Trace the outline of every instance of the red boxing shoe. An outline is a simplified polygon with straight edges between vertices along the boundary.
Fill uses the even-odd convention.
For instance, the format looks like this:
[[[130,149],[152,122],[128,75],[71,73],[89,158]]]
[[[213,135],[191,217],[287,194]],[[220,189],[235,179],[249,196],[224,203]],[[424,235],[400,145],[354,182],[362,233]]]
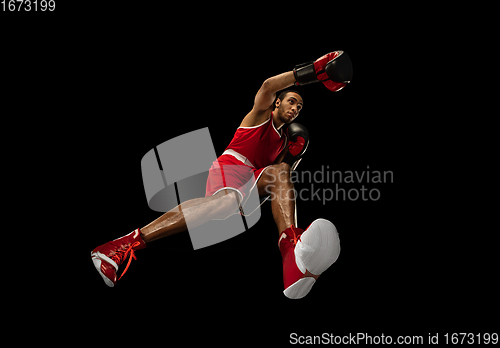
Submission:
[[[340,252],[340,243],[338,233],[334,225],[330,221],[323,219],[317,219],[305,230],[292,226],[282,232],[278,243],[283,260],[283,273],[284,289],[283,293],[289,298],[298,299],[307,295],[318,277],[322,273],[336,261]]]
[[[126,273],[131,262],[132,258],[137,259],[133,250],[139,250],[145,248],[146,244],[142,239],[140,235],[140,230],[136,229],[131,233],[102,245],[94,249],[91,253],[92,260],[94,265],[106,284],[112,288],[117,282],[117,277],[116,273],[120,265],[124,262],[125,258],[129,255],[128,262],[125,269],[118,280]]]

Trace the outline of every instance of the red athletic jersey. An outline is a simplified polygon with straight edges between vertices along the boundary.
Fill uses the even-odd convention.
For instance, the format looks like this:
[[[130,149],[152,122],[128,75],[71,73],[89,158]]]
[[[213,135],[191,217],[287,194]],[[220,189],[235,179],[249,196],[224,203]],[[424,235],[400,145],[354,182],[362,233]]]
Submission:
[[[236,131],[232,140],[226,149],[235,151],[247,158],[256,169],[263,168],[274,163],[275,160],[285,145],[286,139],[286,135],[284,135],[282,130],[278,131],[274,126],[272,119],[274,114],[272,112],[269,119],[260,125],[252,127],[239,127]]]

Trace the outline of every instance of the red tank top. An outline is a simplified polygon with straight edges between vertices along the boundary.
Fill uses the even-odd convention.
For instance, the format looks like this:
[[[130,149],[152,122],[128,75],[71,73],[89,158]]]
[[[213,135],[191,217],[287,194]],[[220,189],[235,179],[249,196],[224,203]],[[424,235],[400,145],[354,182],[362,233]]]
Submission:
[[[246,157],[256,169],[259,169],[267,166],[273,164],[286,142],[286,135],[284,135],[282,130],[278,131],[274,126],[272,119],[274,117],[272,112],[269,119],[258,126],[250,127],[240,127],[237,129],[233,138],[226,150],[230,149]]]

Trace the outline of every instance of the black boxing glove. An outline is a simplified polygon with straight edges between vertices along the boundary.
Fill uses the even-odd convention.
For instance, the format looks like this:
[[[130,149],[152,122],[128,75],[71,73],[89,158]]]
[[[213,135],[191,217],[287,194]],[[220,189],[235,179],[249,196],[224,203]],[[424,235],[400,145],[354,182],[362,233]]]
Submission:
[[[288,150],[282,161],[289,164],[293,170],[296,168],[302,157],[307,149],[309,142],[309,134],[306,128],[302,125],[298,123],[294,122],[289,125],[287,129],[288,146]]]
[[[298,65],[293,70],[296,81],[294,85],[303,85],[320,81],[331,91],[336,92],[342,89],[352,78],[352,64],[350,59],[346,52],[342,51],[333,51],[319,58],[314,62],[310,62]]]

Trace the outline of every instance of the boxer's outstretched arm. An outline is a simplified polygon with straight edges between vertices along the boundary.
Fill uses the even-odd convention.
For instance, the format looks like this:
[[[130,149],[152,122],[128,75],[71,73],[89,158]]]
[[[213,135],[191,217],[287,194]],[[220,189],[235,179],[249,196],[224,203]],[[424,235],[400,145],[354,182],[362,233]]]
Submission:
[[[295,78],[292,70],[291,72],[286,72],[276,76],[266,79],[259,90],[255,98],[254,105],[255,110],[263,111],[268,109],[272,106],[274,101],[276,97],[276,92],[291,86],[295,83]]]
[[[258,125],[262,123],[268,119],[273,109],[273,103],[276,97],[276,92],[293,85],[295,81],[293,70],[267,79],[265,80],[255,97],[253,109],[247,114],[240,125],[240,127],[250,127]]]

